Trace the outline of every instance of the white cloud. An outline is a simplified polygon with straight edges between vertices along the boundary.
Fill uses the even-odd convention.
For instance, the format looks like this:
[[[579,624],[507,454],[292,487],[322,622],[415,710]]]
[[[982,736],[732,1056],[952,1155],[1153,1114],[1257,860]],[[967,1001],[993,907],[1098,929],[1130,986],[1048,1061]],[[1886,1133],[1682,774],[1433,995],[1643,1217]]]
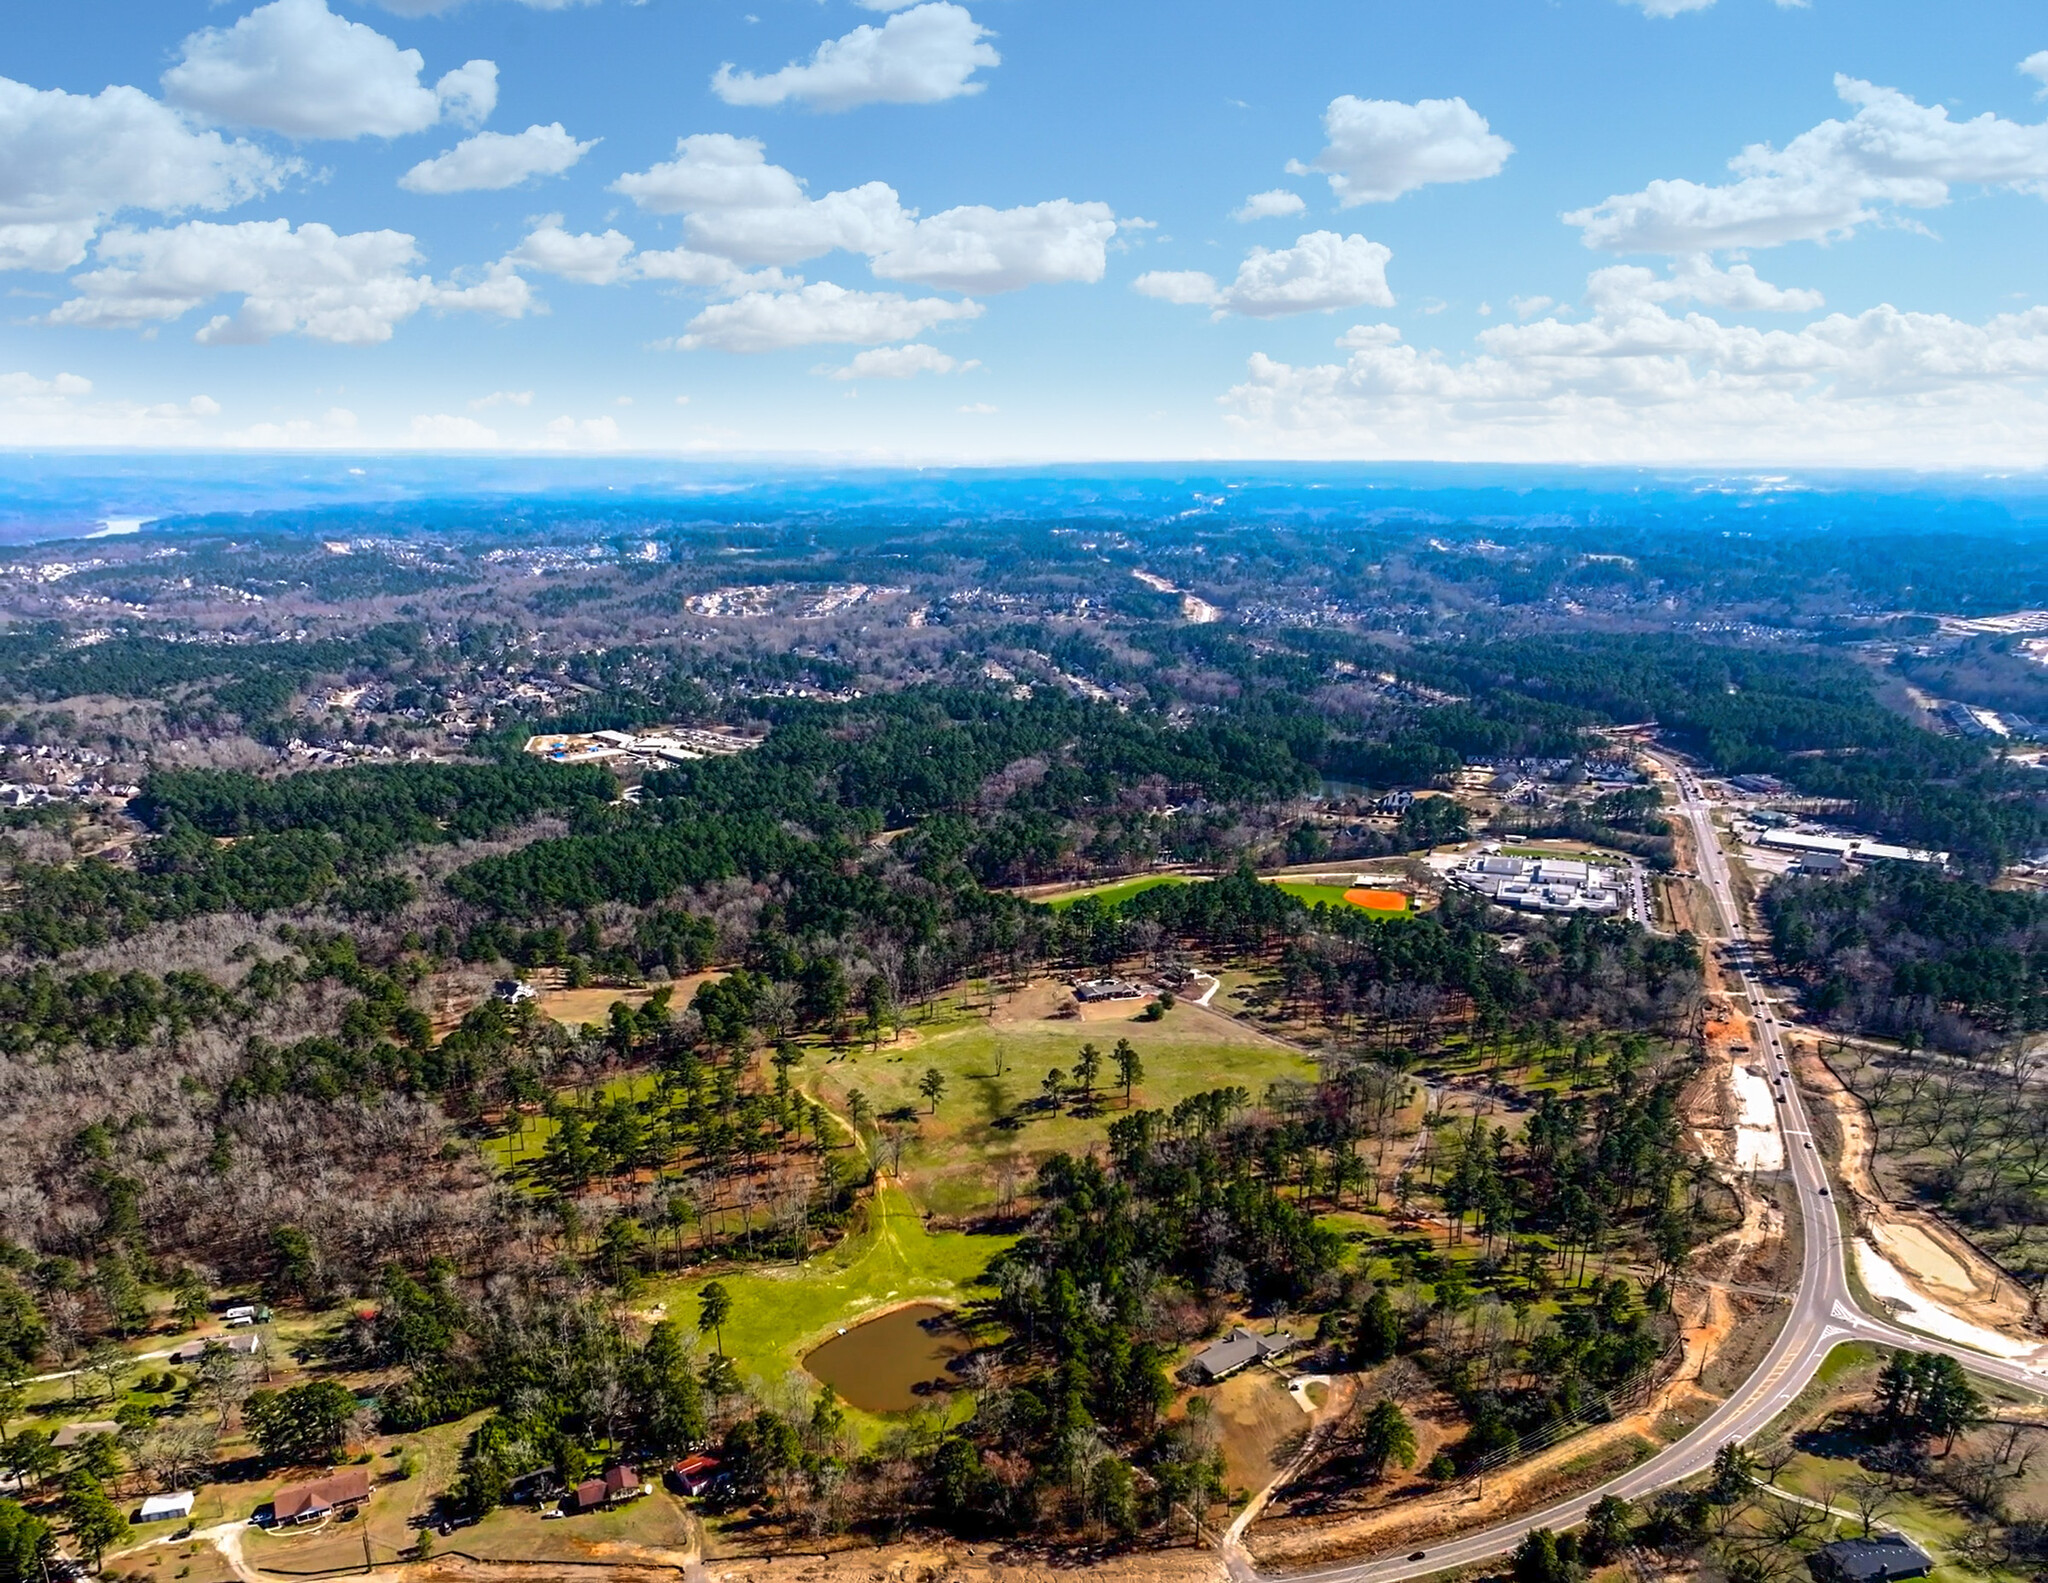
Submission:
[[[985,310],[978,302],[934,298],[910,299],[897,294],[855,291],[822,281],[791,292],[750,292],[734,300],[705,307],[690,323],[677,344],[687,350],[704,348],[733,352],[766,352],[820,343],[871,344],[908,339],[942,322],[978,318]]]
[[[907,379],[922,373],[941,375],[972,370],[981,366],[978,360],[960,361],[928,344],[912,343],[896,347],[879,347],[858,353],[846,366],[816,370],[836,380],[844,381],[864,378]]]
[[[889,243],[871,256],[871,268],[878,277],[961,291],[1004,292],[1035,284],[1100,281],[1105,269],[1107,244],[1119,229],[1116,216],[1105,203],[1061,200],[1005,210],[979,205],[957,207],[898,226]]]
[[[472,410],[483,410],[502,405],[508,405],[524,408],[532,406],[535,393],[531,390],[521,391],[494,391],[483,397],[471,400],[468,404]]]
[[[959,409],[961,413],[971,415],[992,415],[997,413],[999,409],[995,405],[983,402],[962,405]]]
[[[2018,70],[2044,84],[2035,97],[2048,96],[2048,49],[2030,55],[2019,63]]]
[[[374,0],[383,10],[410,18],[418,18],[451,12],[463,4],[465,0]],[[518,0],[529,9],[554,11],[568,9],[574,6],[596,4],[599,0]]]
[[[91,380],[68,372],[46,377],[19,371],[0,374],[0,425],[12,445],[96,445],[116,447],[197,443],[210,437],[204,421],[220,413],[218,402],[198,394],[180,402],[143,403],[120,399],[89,399],[95,390]]]
[[[546,427],[547,443],[551,448],[582,449],[613,449],[620,444],[621,436],[616,420],[608,415],[578,420],[566,414],[550,421]]]
[[[1648,17],[1666,19],[1694,11],[1711,8],[1717,0],[1622,0],[1622,3],[1637,5]],[[1774,0],[1780,9],[1807,9],[1811,0]]]
[[[2048,441],[2048,307],[1997,316],[1981,324],[1880,306],[1853,316],[1837,313],[1792,330],[1761,330],[1690,312],[1682,317],[1610,281],[1589,293],[1594,316],[1577,324],[1553,318],[1483,330],[1477,354],[1459,360],[1404,344],[1393,326],[1361,326],[1342,339],[1346,362],[1300,368],[1259,354],[1226,400],[1239,435],[1259,450],[1326,455],[1580,461],[1772,460],[1894,466],[2034,465]]]
[[[1413,104],[1343,95],[1330,102],[1323,119],[1327,145],[1310,165],[1289,161],[1291,174],[1323,173],[1342,207],[1389,201],[1429,184],[1465,182],[1497,175],[1514,149],[1462,98],[1426,99]]]
[[[334,15],[323,0],[271,0],[227,27],[203,29],[184,40],[181,60],[162,75],[163,88],[171,102],[220,122],[265,128],[299,139],[351,139],[367,135],[389,138],[421,130],[445,118],[468,124],[481,123],[495,106],[497,67],[488,60],[473,60],[446,74],[431,88],[420,81],[425,59],[368,26]]]
[[[1293,247],[1281,250],[1253,249],[1242,263],[1232,284],[1223,287],[1205,273],[1160,271],[1140,275],[1133,284],[1140,293],[1180,305],[1210,306],[1218,317],[1231,313],[1254,317],[1269,317],[1368,305],[1391,306],[1395,300],[1384,275],[1392,250],[1357,234],[1343,236],[1331,231],[1317,231],[1300,236]]]
[[[529,268],[586,284],[605,285],[620,279],[627,259],[634,247],[632,240],[613,228],[600,235],[567,233],[562,227],[562,216],[548,216],[503,260],[507,265]]]
[[[801,178],[766,160],[761,142],[722,134],[700,134],[678,140],[675,159],[618,178],[611,187],[651,213],[682,214],[691,253],[728,260],[737,265],[787,265],[837,250],[864,254],[882,278],[964,291],[999,292],[1036,284],[1101,279],[1108,243],[1122,224],[1105,203],[1060,200],[1003,210],[973,204],[920,219],[886,183],[876,182],[810,199]],[[708,272],[694,259],[683,264],[693,275]]]
[[[1899,91],[1838,74],[1836,92],[1857,110],[1848,120],[1829,119],[1780,148],[1753,144],[1728,163],[1738,179],[1716,187],[1682,179],[1654,180],[1644,188],[1565,215],[1566,223],[1580,227],[1586,246],[1617,252],[1695,252],[1851,236],[1857,227],[1885,219],[1893,208],[1932,209],[1947,203],[1953,184],[2000,186],[2039,192],[2048,180],[2048,124],[2015,123],[1989,113],[1961,122],[1951,120],[1945,106],[1924,106]]]
[[[294,418],[280,422],[266,421],[222,433],[219,438],[225,445],[250,449],[277,449],[339,448],[360,444],[358,415],[346,408],[333,407],[318,419]]]
[[[939,0],[899,11],[880,27],[864,24],[840,38],[822,43],[807,63],[793,63],[775,72],[758,76],[724,63],[712,77],[712,90],[729,105],[771,106],[794,100],[831,112],[877,103],[926,104],[980,92],[984,84],[970,80],[977,69],[999,65],[1001,56],[985,40],[988,34],[963,7]]]
[[[413,416],[410,426],[410,443],[424,448],[439,449],[465,449],[496,446],[501,442],[498,432],[475,419],[459,415],[433,414]]]
[[[90,96],[35,88],[0,77],[0,239],[0,269],[61,270],[83,261],[88,244],[102,224],[124,209],[219,211],[273,190],[298,167],[247,142],[196,129],[182,116],[134,87],[114,86]]]
[[[1665,277],[1636,265],[1614,265],[1595,271],[1588,279],[1587,298],[1597,312],[1627,304],[1685,300],[1742,312],[1811,312],[1824,306],[1824,296],[1817,290],[1780,287],[1760,279],[1752,265],[1736,264],[1725,270],[1716,269],[1707,255],[1695,253],[1674,261]]]
[[[349,346],[388,341],[396,324],[427,307],[521,316],[532,305],[527,286],[516,274],[503,273],[462,288],[408,272],[419,256],[412,236],[389,230],[342,235],[316,222],[296,229],[283,219],[226,225],[200,221],[146,231],[119,228],[103,236],[95,248],[100,267],[72,278],[78,294],[47,315],[49,323],[98,328],[133,328],[176,319],[222,295],[241,295],[239,310],[212,318],[194,337],[205,345],[259,342],[287,332]]]
[[[1274,189],[1249,195],[1241,207],[1232,212],[1232,218],[1241,223],[1248,223],[1263,219],[1296,215],[1305,211],[1306,203],[1298,194],[1286,189]]]
[[[1515,296],[1510,298],[1510,306],[1521,320],[1527,320],[1556,306],[1554,299],[1543,295],[1529,297]]]
[[[561,175],[577,163],[598,140],[578,141],[558,122],[547,125],[533,125],[517,135],[484,131],[466,139],[447,152],[417,164],[399,178],[399,187],[421,194],[440,194],[509,188],[536,176]]]

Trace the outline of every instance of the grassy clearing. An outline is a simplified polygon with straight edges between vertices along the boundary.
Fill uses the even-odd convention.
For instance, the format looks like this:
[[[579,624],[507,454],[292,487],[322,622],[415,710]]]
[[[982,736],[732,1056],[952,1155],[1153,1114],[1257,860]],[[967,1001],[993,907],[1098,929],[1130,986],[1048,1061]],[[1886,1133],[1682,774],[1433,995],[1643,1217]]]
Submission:
[[[867,1224],[829,1252],[796,1266],[738,1271],[717,1276],[732,1297],[732,1312],[722,1331],[723,1348],[742,1374],[772,1382],[802,1367],[803,1355],[833,1332],[882,1307],[921,1298],[958,1303],[968,1300],[991,1260],[1014,1242],[1012,1237],[931,1231],[907,1192],[887,1184],[866,1205]],[[699,1306],[696,1295],[709,1276],[651,1283],[648,1295],[686,1324],[694,1326]],[[873,1432],[882,1421],[849,1411]]]
[[[1139,877],[1078,889],[1049,900],[1045,903],[1055,910],[1063,910],[1084,897],[1092,897],[1107,905],[1115,905],[1157,887],[1193,883],[1188,876],[1174,874],[1165,874]]]
[[[1258,1097],[1275,1078],[1312,1078],[1312,1065],[1293,1051],[1202,1009],[1179,1005],[1157,1022],[1035,1020],[1009,1024],[978,1022],[925,1036],[914,1048],[850,1052],[820,1067],[809,1061],[799,1074],[806,1086],[843,1114],[849,1091],[860,1090],[885,1128],[905,1128],[900,1172],[920,1204],[939,1213],[964,1214],[996,1204],[1003,1169],[1027,1177],[1038,1160],[1055,1151],[1079,1152],[1100,1141],[1105,1123],[1126,1107],[1110,1054],[1118,1038],[1128,1038],[1143,1062],[1144,1076],[1130,1096],[1133,1107],[1168,1108],[1190,1094],[1240,1084]],[[1092,1105],[1080,1104],[1071,1073],[1081,1044],[1093,1042],[1104,1057]],[[947,1082],[936,1113],[916,1087],[926,1071],[936,1068]],[[1052,1067],[1068,1075],[1059,1105],[1048,1104],[1041,1084]]]
[[[502,1175],[539,1160],[549,1138],[558,1130],[556,1121],[545,1114],[517,1116],[515,1125],[507,1122],[511,1130],[487,1136],[480,1143],[486,1165]],[[657,1076],[650,1072],[615,1077],[594,1089],[572,1094],[564,1090],[560,1097],[587,1108],[616,1097],[647,1098],[654,1090]]]

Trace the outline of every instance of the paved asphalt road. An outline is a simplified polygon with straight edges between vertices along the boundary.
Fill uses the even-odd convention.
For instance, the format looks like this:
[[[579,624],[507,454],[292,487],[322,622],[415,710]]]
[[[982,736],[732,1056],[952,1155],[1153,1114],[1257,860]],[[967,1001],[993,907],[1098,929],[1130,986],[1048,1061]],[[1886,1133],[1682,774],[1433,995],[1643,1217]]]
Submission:
[[[1691,1433],[1626,1473],[1568,1500],[1459,1538],[1430,1545],[1424,1553],[1367,1558],[1285,1575],[1287,1583],[1394,1583],[1485,1560],[1513,1548],[1531,1529],[1572,1527],[1603,1494],[1634,1500],[1708,1469],[1720,1445],[1756,1436],[1801,1392],[1833,1346],[1852,1340],[1952,1354],[1976,1373],[2039,1391],[2048,1389],[2043,1373],[1890,1325],[1861,1313],[1846,1281],[1844,1238],[1818,1151],[1813,1149],[1804,1100],[1787,1069],[1784,1030],[1754,975],[1755,954],[1730,885],[1728,864],[1712,826],[1709,806],[1690,768],[1676,760],[1659,759],[1676,781],[1683,813],[1693,827],[1702,880],[1712,896],[1725,982],[1742,998],[1759,1030],[1761,1055],[1780,1097],[1780,1115],[1804,1238],[1800,1282],[1789,1318],[1763,1362],[1745,1383]],[[1239,1583],[1279,1583],[1279,1577],[1260,1574],[1240,1550],[1224,1558]]]

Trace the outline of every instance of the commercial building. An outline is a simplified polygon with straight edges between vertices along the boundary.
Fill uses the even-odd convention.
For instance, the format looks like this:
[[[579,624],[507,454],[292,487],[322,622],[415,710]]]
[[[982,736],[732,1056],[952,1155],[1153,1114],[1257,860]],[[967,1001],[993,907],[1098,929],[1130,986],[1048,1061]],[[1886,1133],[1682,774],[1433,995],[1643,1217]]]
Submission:
[[[1813,855],[1832,856],[1849,862],[1911,862],[1946,865],[1949,853],[1907,848],[1854,836],[1839,836],[1789,829],[1768,829],[1754,836],[1756,844],[1766,848],[1797,853],[1803,858]]]
[[[1484,896],[1502,906],[1538,912],[1611,914],[1623,909],[1625,874],[1611,866],[1566,858],[1526,858],[1495,854],[1475,857],[1449,873],[1449,883]]]

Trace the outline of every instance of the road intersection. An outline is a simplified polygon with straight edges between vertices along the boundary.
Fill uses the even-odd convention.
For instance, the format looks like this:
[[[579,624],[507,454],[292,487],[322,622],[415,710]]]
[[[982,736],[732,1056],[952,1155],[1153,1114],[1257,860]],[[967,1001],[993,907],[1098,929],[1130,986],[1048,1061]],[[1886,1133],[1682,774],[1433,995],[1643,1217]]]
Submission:
[[[1646,1461],[1593,1489],[1479,1531],[1396,1556],[1359,1559],[1284,1575],[1284,1583],[1395,1583],[1485,1561],[1511,1549],[1537,1527],[1558,1531],[1575,1526],[1600,1496],[1637,1499],[1706,1471],[1721,1445],[1755,1437],[1801,1393],[1833,1347],[1851,1341],[1950,1354],[1980,1375],[2039,1392],[2048,1388],[2042,1372],[1905,1329],[1863,1313],[1847,1280],[1845,1237],[1819,1151],[1813,1148],[1806,1103],[1789,1071],[1784,1027],[1757,978],[1755,949],[1734,894],[1727,859],[1713,829],[1710,804],[1689,765],[1659,756],[1656,760],[1671,774],[1698,853],[1699,877],[1711,897],[1715,927],[1707,948],[1719,950],[1725,974],[1758,1031],[1759,1051],[1778,1098],[1780,1124],[1787,1146],[1787,1173],[1796,1189],[1803,1259],[1790,1315],[1764,1360],[1745,1383],[1691,1432]],[[1233,1546],[1224,1559],[1237,1583],[1283,1583],[1282,1575],[1260,1574],[1243,1551]]]

